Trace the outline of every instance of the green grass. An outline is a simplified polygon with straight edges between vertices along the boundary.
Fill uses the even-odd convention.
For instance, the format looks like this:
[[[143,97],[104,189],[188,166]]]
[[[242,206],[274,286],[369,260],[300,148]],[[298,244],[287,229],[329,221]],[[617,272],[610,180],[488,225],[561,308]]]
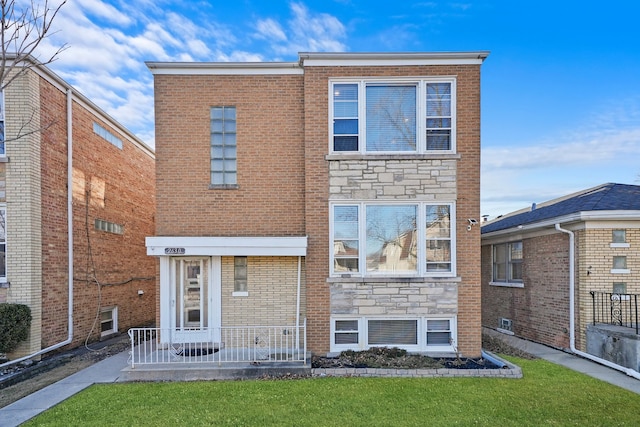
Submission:
[[[523,368],[524,379],[462,378],[324,378],[293,380],[228,381],[176,383],[134,383],[94,385],[28,422],[25,426],[207,426],[211,425],[250,426],[280,425],[285,426],[530,426],[640,426],[640,396],[628,391],[542,360],[509,359]]]

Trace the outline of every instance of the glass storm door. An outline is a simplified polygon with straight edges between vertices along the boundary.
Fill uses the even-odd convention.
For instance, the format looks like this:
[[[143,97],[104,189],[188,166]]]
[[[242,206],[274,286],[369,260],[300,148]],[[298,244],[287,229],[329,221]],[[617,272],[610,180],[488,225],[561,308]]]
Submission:
[[[185,342],[191,342],[210,341],[211,333],[210,327],[211,321],[209,266],[209,258],[175,258],[172,267],[173,285],[172,312],[172,323],[175,330],[174,339]]]

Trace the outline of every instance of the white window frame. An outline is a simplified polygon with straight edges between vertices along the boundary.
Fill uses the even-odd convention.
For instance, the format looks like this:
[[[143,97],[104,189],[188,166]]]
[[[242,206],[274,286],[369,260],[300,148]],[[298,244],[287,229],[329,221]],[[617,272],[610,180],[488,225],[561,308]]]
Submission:
[[[403,200],[401,201],[343,201],[330,203],[330,276],[336,277],[456,277],[456,206],[454,202],[418,202],[411,200]],[[367,272],[366,267],[366,206],[393,206],[395,205],[412,205],[417,206],[417,224],[423,225],[417,227],[417,264],[415,273],[409,272],[394,273],[389,271],[373,272]],[[426,206],[443,206],[449,206],[450,220],[450,243],[451,257],[450,262],[451,266],[450,271],[427,271],[426,248],[427,243],[426,230]],[[334,210],[335,206],[358,206],[358,271],[335,271],[335,250],[334,239],[335,235]]]
[[[330,79],[329,84],[329,152],[333,154],[351,154],[356,153],[373,155],[398,154],[451,154],[456,153],[456,113],[457,109],[456,100],[456,77],[450,76],[439,76],[435,77],[397,78],[390,77],[382,78],[350,79],[346,78],[336,79]],[[379,86],[385,84],[392,85],[416,85],[417,89],[416,98],[416,150],[410,151],[366,151],[366,91],[367,85],[375,85]],[[426,121],[427,89],[427,83],[449,83],[451,87],[451,121],[450,150],[427,150],[427,143],[426,139],[427,131]],[[358,151],[334,151],[334,88],[335,84],[358,84]]]
[[[7,245],[6,236],[7,224],[6,205],[2,204],[0,207],[0,214],[1,218],[0,221],[4,220],[4,224],[0,224],[0,244],[4,244],[4,260],[0,260],[4,262],[4,266],[5,274],[0,276],[0,283],[7,283],[8,272],[7,271]]]
[[[524,278],[520,279],[514,279],[510,277],[512,269],[509,267],[513,264],[511,258],[511,246],[515,243],[520,243],[522,246],[523,255],[520,263],[523,267],[525,258],[524,253],[524,245],[522,239],[517,241],[513,241],[496,244],[491,245],[491,280],[490,285],[496,286],[524,288]],[[506,274],[505,280],[498,280],[495,276],[495,246],[505,246],[507,251],[506,268],[505,274]]]
[[[101,310],[100,316],[101,332],[101,337],[102,337],[114,334],[118,332],[118,309],[117,305],[112,307],[108,307]],[[112,328],[106,331],[102,331],[102,324],[110,321],[112,322]],[[102,320],[102,313],[111,313],[111,317],[110,320]]]
[[[373,347],[395,347],[407,350],[413,352],[436,353],[455,353],[457,350],[457,316],[436,315],[431,316],[414,317],[406,316],[399,317],[385,316],[332,316],[330,323],[330,351],[333,353],[349,350],[358,351],[366,350]],[[369,345],[368,340],[368,325],[370,320],[413,320],[417,322],[417,344],[413,345],[383,344]],[[427,345],[427,325],[430,320],[447,320],[449,323],[451,337],[448,345]],[[353,344],[337,344],[335,338],[336,330],[335,326],[337,321],[357,321],[358,325],[358,330],[353,332],[358,332],[358,342]]]

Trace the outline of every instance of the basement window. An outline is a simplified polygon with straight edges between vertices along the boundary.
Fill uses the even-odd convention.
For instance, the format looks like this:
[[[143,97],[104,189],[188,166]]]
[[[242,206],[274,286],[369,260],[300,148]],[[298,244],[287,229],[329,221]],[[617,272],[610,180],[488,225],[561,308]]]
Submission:
[[[118,311],[116,306],[103,309],[100,316],[101,322],[101,337],[109,336],[118,332]]]
[[[120,224],[115,223],[99,219],[95,219],[95,229],[98,230],[121,235],[124,233],[124,226]]]

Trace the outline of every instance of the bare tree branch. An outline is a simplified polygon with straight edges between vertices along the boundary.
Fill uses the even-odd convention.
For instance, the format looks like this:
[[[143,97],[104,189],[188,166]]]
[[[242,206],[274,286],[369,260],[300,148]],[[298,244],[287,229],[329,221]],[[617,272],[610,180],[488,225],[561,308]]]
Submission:
[[[0,7],[2,32],[1,39],[2,49],[0,61],[0,90],[3,90],[15,80],[35,65],[34,59],[36,50],[46,38],[52,35],[51,26],[53,21],[67,0],[63,0],[58,6],[51,6],[48,0],[36,4],[36,0],[31,0],[30,6],[17,10],[16,0],[0,0]],[[64,44],[57,49],[52,55],[42,59],[38,59],[37,63],[44,65],[52,63],[62,51],[66,49],[68,45]]]

